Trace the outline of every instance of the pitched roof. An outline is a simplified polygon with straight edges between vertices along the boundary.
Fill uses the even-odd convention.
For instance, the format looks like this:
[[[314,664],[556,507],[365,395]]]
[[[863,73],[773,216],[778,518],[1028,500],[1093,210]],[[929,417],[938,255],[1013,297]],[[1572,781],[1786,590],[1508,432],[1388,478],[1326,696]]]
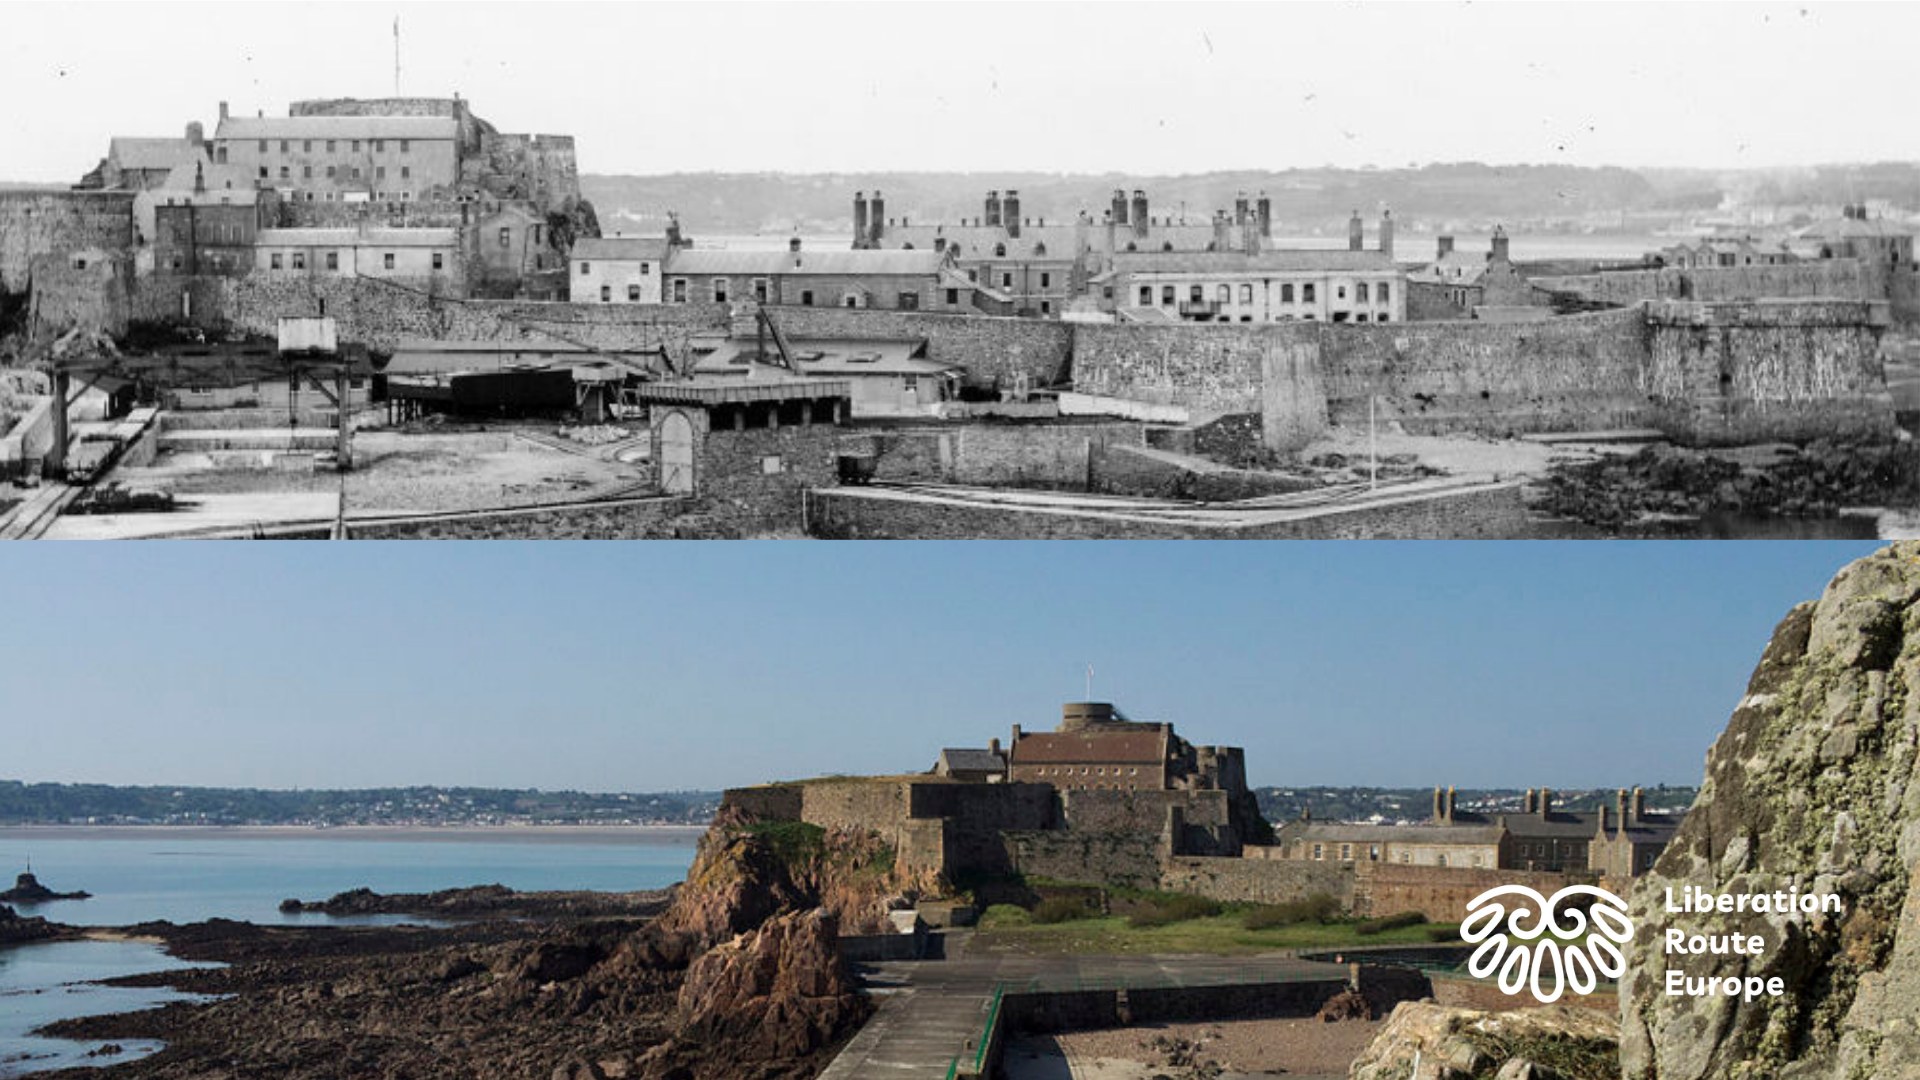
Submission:
[[[190,163],[196,159],[204,160],[206,156],[201,144],[182,138],[113,137],[110,141],[109,155],[122,169],[170,169],[182,163]]]
[[[356,138],[365,139],[388,138],[418,140],[453,140],[458,134],[458,122],[450,117],[386,116],[328,116],[260,117],[230,116],[219,121],[215,135],[216,139],[267,139]]]
[[[1007,764],[1003,753],[986,749],[972,748],[942,748],[940,759],[950,771],[984,771],[991,772],[1004,771]]]
[[[940,375],[960,370],[959,366],[925,359],[921,354],[926,346],[923,339],[866,340],[789,339],[789,351],[803,376]],[[715,342],[696,362],[696,372],[703,375],[784,374],[784,369],[760,361],[757,356],[758,342],[752,338],[736,338]]]
[[[667,272],[688,275],[809,275],[936,276],[944,265],[945,256],[931,251],[875,250],[775,251],[771,252],[736,250],[684,248],[674,251],[668,260]]]
[[[669,251],[667,238],[663,237],[601,237],[575,239],[570,256],[576,259],[611,261],[664,261]]]
[[[1113,267],[1121,274],[1184,273],[1250,274],[1307,271],[1398,272],[1390,255],[1374,250],[1353,251],[1342,249],[1274,249],[1251,255],[1239,252],[1211,252],[1116,254]]]
[[[254,201],[257,196],[257,184],[249,169],[243,166],[202,162],[189,162],[176,165],[153,193],[157,203],[165,204],[168,199],[179,200],[184,196],[193,197],[197,175],[205,187],[204,200],[212,203],[222,197],[230,199],[238,197],[242,203]]]
[[[1466,252],[1455,250],[1438,259],[1408,274],[1409,282],[1428,284],[1461,285],[1476,285],[1486,273],[1488,258],[1486,254]]]
[[[1119,762],[1157,765],[1163,761],[1165,733],[1157,730],[1144,731],[1047,733],[1024,734],[1011,746],[1011,761],[1016,764],[1094,764]]]
[[[1429,824],[1392,825],[1384,824],[1306,821],[1289,823],[1280,829],[1283,839],[1303,838],[1308,840],[1365,843],[1390,841],[1397,842],[1447,844],[1482,844],[1497,843],[1502,833],[1499,825],[1440,826]]]

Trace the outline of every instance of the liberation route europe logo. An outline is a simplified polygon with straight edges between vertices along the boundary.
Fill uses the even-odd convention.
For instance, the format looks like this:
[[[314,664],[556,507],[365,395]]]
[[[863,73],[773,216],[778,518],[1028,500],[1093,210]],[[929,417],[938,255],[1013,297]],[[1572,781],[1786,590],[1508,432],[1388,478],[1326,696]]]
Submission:
[[[1592,993],[1601,979],[1618,980],[1626,968],[1622,948],[1632,937],[1633,929],[1624,900],[1596,886],[1577,884],[1560,889],[1549,898],[1524,885],[1502,885],[1488,890],[1471,900],[1459,933],[1464,941],[1477,946],[1469,959],[1468,972],[1477,979],[1497,973],[1497,983],[1503,993],[1516,994],[1525,988],[1544,1005],[1558,1000],[1567,988],[1582,996]]]

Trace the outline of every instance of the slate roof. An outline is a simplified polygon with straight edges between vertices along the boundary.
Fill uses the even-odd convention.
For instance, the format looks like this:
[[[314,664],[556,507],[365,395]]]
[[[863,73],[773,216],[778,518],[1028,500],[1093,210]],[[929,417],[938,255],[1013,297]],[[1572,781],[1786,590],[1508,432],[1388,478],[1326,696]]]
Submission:
[[[1025,734],[1011,747],[1011,761],[1016,764],[1096,764],[1117,762],[1158,765],[1163,762],[1165,733],[1157,730],[1095,733],[1043,733]]]
[[[459,230],[454,228],[372,228],[364,230],[353,228],[281,228],[259,230],[256,241],[256,247],[450,247],[459,244]]]
[[[724,276],[734,275],[797,276],[808,275],[937,276],[945,263],[945,256],[929,250],[804,250],[798,253],[787,251],[757,251],[691,248],[674,251],[667,263],[667,273],[689,276],[707,275]]]
[[[204,160],[206,156],[201,145],[183,138],[113,137],[110,141],[109,155],[122,169],[170,169],[182,163],[191,164],[195,159]]]
[[[1114,255],[1114,269],[1122,274],[1163,273],[1199,273],[1250,274],[1311,271],[1396,272],[1396,265],[1390,256],[1375,250],[1352,251],[1344,249],[1273,249],[1253,255],[1237,252],[1151,253]]]
[[[950,771],[972,771],[995,772],[1005,771],[1006,765],[1005,755],[1000,752],[976,748],[943,748],[940,757]]]
[[[665,261],[669,251],[666,237],[601,237],[575,239],[570,256],[575,259],[608,261]]]
[[[450,117],[382,116],[329,116],[261,117],[229,116],[218,123],[215,139],[367,139],[454,140],[458,132],[458,122]]]
[[[1488,262],[1487,254],[1481,253],[1472,253],[1455,250],[1441,258],[1408,274],[1408,281],[1414,283],[1468,286],[1477,285],[1485,274]]]
[[[1290,822],[1280,830],[1284,839],[1300,838],[1312,841],[1354,842],[1365,843],[1389,841],[1396,842],[1450,844],[1496,844],[1502,835],[1499,825],[1446,826],[1426,825],[1376,825],[1363,823],[1317,822]]]

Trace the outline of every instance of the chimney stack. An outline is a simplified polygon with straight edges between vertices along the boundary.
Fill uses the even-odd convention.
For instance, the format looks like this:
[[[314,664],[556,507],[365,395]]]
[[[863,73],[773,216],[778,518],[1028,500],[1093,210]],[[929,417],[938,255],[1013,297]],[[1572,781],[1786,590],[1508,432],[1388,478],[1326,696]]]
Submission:
[[[1008,189],[1003,207],[1004,220],[1009,237],[1018,239],[1022,223],[1018,190]]]
[[[1002,225],[1002,204],[998,190],[989,190],[986,195],[985,202],[985,213],[984,222],[987,227],[996,227]]]
[[[1383,210],[1379,228],[1379,248],[1382,254],[1391,259],[1394,247],[1394,224],[1390,210]]]
[[[1626,788],[1617,789],[1616,798],[1616,808],[1618,817],[1623,828],[1630,823],[1629,811],[1630,807],[1629,794]]]
[[[1437,824],[1443,824],[1445,820],[1445,796],[1442,788],[1437,786],[1433,789],[1432,808],[1432,819]]]
[[[793,236],[789,242],[789,250],[793,253],[797,253],[801,251],[802,245],[802,239],[798,236]]]
[[[1437,240],[1436,261],[1442,260],[1454,251],[1454,237],[1447,235],[1440,235]]]
[[[1523,802],[1523,813],[1531,815],[1534,811],[1536,803],[1536,793],[1534,788],[1529,788],[1525,790]]]
[[[1540,817],[1545,818],[1551,814],[1552,808],[1553,790],[1542,786],[1539,791],[1537,810]]]
[[[1260,238],[1265,239],[1271,239],[1272,231],[1271,200],[1263,190],[1258,196],[1257,205],[1257,216]]]
[[[1348,234],[1349,250],[1355,252],[1362,251],[1364,242],[1362,220],[1356,208],[1352,213],[1348,225]]]
[[[1446,793],[1446,822],[1451,825],[1455,819],[1456,803],[1456,788],[1449,786]]]
[[[997,755],[1001,753],[1001,744],[999,738],[995,737],[990,739],[989,749],[990,753]]]
[[[869,246],[876,248],[880,246],[885,234],[884,202],[882,194],[877,188],[871,197],[869,206],[870,224]]]
[[[1509,241],[1503,226],[1497,225],[1492,237],[1489,261],[1495,263],[1504,263],[1509,261]]]
[[[1243,191],[1236,194],[1234,209],[1234,224],[1242,226],[1247,224],[1251,215],[1249,200],[1247,194]]]
[[[223,100],[218,103],[218,116],[220,121],[225,122],[229,117],[229,103]]]
[[[1633,789],[1631,806],[1632,818],[1632,824],[1639,825],[1645,816],[1645,796],[1643,788],[1637,786]]]
[[[1136,237],[1143,238],[1148,235],[1151,222],[1149,214],[1149,202],[1144,190],[1135,189],[1132,196],[1131,220]]]
[[[854,200],[854,247],[859,250],[867,246],[869,234],[869,213],[867,200],[864,191],[857,191]]]
[[[1109,213],[1111,222],[1118,225],[1129,224],[1128,205],[1125,191],[1121,189],[1115,189],[1112,195],[1112,205]]]

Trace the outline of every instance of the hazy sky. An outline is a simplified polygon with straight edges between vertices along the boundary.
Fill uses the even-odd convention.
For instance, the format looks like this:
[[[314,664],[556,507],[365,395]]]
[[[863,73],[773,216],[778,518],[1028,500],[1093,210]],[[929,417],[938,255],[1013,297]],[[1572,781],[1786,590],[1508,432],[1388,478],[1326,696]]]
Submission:
[[[432,783],[630,791],[714,787],[809,775],[927,769],[942,746],[983,745],[1012,725],[1049,729],[1094,664],[1094,693],[1140,718],[1170,720],[1193,741],[1245,746],[1253,782],[1556,787],[1698,782],[1705,750],[1722,729],[1776,621],[1872,544],[1765,543],[1281,543],[517,544],[21,546],[0,560],[0,779],[319,787]]]
[[[280,113],[298,97],[389,95],[393,89],[393,19],[401,19],[405,94],[465,96],[502,130],[574,133],[583,169],[591,172],[927,170],[1173,173],[1219,169],[1457,161],[1734,166],[1920,158],[1920,128],[1899,121],[1898,105],[1913,98],[1913,42],[1920,39],[1920,5],[1812,3],[884,3],[65,3],[9,4],[0,54],[1,179],[71,182],[103,156],[109,135],[174,134],[191,118],[212,125],[221,99],[238,111]]]

